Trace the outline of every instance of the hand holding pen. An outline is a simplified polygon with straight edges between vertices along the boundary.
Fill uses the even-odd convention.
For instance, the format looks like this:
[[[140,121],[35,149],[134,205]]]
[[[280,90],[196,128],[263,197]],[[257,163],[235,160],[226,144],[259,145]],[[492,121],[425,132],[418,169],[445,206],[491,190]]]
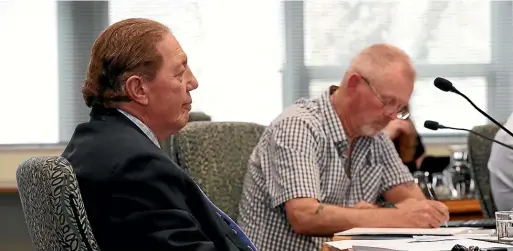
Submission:
[[[428,183],[427,188],[428,192],[430,196],[430,199],[433,200],[438,201],[436,197],[433,189],[431,185],[429,184]],[[447,226],[448,228],[447,221],[444,222],[446,228]]]
[[[400,203],[396,204],[398,211],[398,215],[394,219],[398,220],[397,222],[399,227],[416,228],[435,228],[440,227],[441,224],[449,219],[449,214],[448,209],[446,205],[438,201],[434,200],[421,200],[410,198],[412,199],[407,199]]]

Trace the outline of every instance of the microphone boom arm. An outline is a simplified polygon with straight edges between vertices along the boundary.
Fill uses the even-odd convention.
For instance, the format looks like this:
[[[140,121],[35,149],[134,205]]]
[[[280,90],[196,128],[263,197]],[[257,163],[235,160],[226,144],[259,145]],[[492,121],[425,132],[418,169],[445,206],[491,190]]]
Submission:
[[[483,111],[470,100],[467,96],[460,92],[456,90],[455,92],[464,98],[477,110],[487,118],[495,124],[498,125],[498,126],[512,137],[513,137],[513,133],[507,129],[500,123]],[[482,136],[484,135],[478,135],[481,136],[488,139],[489,138]],[[450,128],[453,129],[455,128]]]
[[[476,132],[472,130],[470,130],[459,128],[448,127],[444,126],[443,128],[451,129],[454,130],[470,132],[471,133],[486,139],[492,142],[496,143],[505,147],[511,150],[513,150],[513,147],[501,142],[495,140],[482,134]]]

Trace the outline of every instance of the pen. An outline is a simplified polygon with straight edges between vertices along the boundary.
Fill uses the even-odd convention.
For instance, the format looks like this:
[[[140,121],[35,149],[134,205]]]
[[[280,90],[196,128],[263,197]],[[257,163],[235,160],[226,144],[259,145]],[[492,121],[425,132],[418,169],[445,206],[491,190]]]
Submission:
[[[433,188],[428,183],[427,188],[427,189],[429,193],[431,199],[433,200],[437,200],[437,197],[436,199],[434,191],[432,191]],[[447,227],[448,227],[446,220],[444,223],[446,228]]]

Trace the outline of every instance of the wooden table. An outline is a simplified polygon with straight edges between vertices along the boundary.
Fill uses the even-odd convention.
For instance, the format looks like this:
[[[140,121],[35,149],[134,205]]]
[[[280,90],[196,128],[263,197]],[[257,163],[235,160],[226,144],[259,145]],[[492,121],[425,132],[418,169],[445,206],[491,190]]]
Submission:
[[[18,189],[17,190],[17,185],[16,183],[8,182],[0,182],[0,194],[13,193],[17,193]]]
[[[321,250],[322,251],[341,251],[341,250],[332,246],[325,244],[323,244],[323,246]]]
[[[483,215],[480,204],[479,200],[475,199],[469,199],[465,200],[454,200],[440,201],[448,206],[450,215],[450,220],[465,220],[482,219]]]
[[[332,246],[325,244],[324,243],[320,251],[340,251],[340,249],[332,247]],[[338,241],[347,240],[351,240],[351,236],[334,236],[332,239],[332,241]]]

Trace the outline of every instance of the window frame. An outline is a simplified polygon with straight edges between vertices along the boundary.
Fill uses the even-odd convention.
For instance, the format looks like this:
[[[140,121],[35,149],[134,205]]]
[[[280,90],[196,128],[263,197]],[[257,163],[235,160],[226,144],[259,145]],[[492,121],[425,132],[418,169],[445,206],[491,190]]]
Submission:
[[[495,97],[507,91],[513,95],[513,86],[509,83],[513,78],[513,73],[508,72],[509,68],[513,67],[513,51],[507,46],[513,44],[513,35],[508,31],[513,25],[513,1],[490,1],[491,6],[490,35],[491,62],[480,64],[418,64],[414,62],[419,78],[434,78],[441,76],[448,78],[461,77],[484,77],[486,81],[487,108],[486,112],[499,121],[503,121],[508,118],[513,107],[513,101],[502,100],[498,103]],[[283,103],[284,107],[291,105],[298,98],[309,96],[309,85],[312,80],[335,81],[341,81],[341,69],[345,69],[348,65],[321,65],[309,66],[305,64],[304,1],[283,1],[283,8],[285,20],[285,61],[283,67]],[[466,143],[468,133],[455,132],[438,135],[421,134],[425,143],[448,143],[455,144]]]
[[[487,112],[498,121],[504,121],[508,118],[513,107],[513,99],[498,101],[494,98],[500,94],[513,96],[513,85],[509,83],[513,80],[513,72],[509,72],[512,67],[513,57],[513,51],[510,47],[513,42],[513,33],[509,32],[513,24],[513,1],[490,1],[491,50],[492,60],[491,64],[468,64],[434,65],[420,64],[416,65],[419,72],[419,76],[428,77],[442,76],[447,77],[484,76],[487,80]],[[311,79],[333,80],[340,81],[340,70],[345,66],[304,66],[304,1],[282,1],[282,7],[284,23],[284,61],[282,69],[282,83],[283,107],[290,106],[297,98],[309,96],[309,83]],[[427,136],[424,140],[428,142],[466,142],[466,135],[453,135],[445,134],[441,136]],[[52,145],[62,146],[64,142],[49,144],[0,144],[3,149],[10,148],[29,148],[33,149],[44,148]],[[65,124],[59,113],[59,127],[71,127],[71,123]],[[85,114],[76,114],[73,119],[80,119]],[[59,82],[59,93],[65,91]],[[59,102],[62,102],[65,96],[59,95]],[[78,17],[71,16],[72,21]],[[63,74],[59,71],[59,78]]]
[[[66,145],[78,124],[88,120],[90,109],[86,107],[80,94],[81,85],[80,84],[85,78],[85,69],[89,61],[90,49],[99,33],[108,26],[109,1],[92,1],[88,2],[80,1],[59,1],[51,0],[55,1],[56,9],[55,23],[57,27],[57,69],[57,97],[58,101],[57,112],[58,125],[57,141],[54,143],[33,142],[29,143],[0,143],[0,150],[42,150],[58,148],[62,148]],[[80,12],[84,12],[87,15],[75,15]],[[82,32],[75,32],[78,30]]]

